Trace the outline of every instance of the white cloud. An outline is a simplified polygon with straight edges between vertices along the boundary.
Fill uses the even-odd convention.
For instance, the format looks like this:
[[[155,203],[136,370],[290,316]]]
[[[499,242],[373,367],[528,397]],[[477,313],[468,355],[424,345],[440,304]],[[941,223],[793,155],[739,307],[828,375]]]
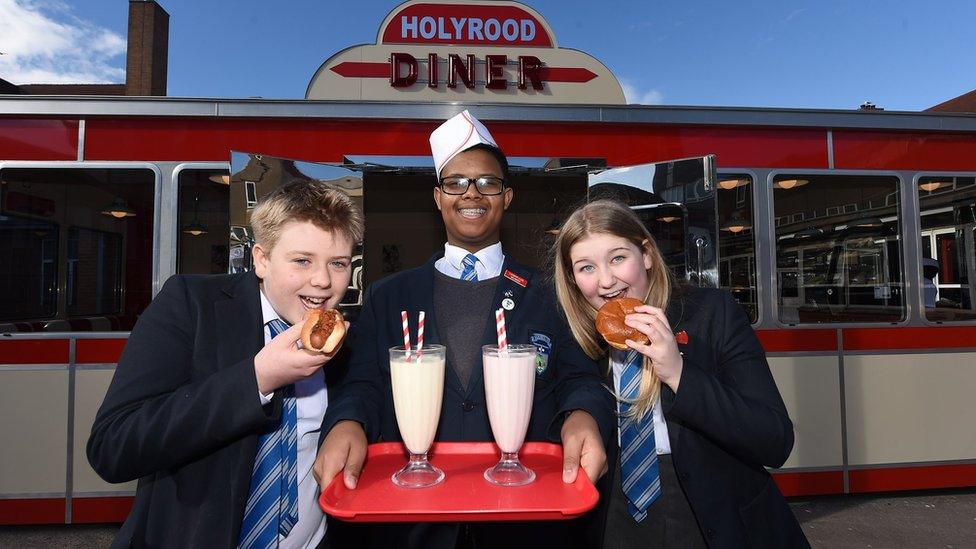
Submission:
[[[43,83],[48,84],[79,83],[121,83],[125,80],[124,59],[126,41],[122,35],[75,16],[62,4],[49,1],[25,0],[0,0],[0,63],[0,77],[15,84]]]
[[[664,94],[659,89],[655,88],[644,91],[640,90],[628,80],[621,78],[620,82],[627,104],[662,105],[664,101]]]

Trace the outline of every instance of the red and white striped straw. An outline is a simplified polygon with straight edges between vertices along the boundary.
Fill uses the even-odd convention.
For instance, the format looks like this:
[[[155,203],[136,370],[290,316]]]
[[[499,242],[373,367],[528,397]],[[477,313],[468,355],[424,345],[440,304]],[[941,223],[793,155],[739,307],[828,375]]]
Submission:
[[[410,344],[410,338],[408,320],[408,314],[406,310],[401,311],[401,315],[403,335],[404,346],[406,354],[409,358]]]
[[[507,350],[508,345],[505,324],[504,311],[501,307],[495,311],[496,321],[496,326],[498,349],[501,350]]]
[[[418,352],[422,351],[424,343],[425,312],[420,310],[418,317],[417,347]]]

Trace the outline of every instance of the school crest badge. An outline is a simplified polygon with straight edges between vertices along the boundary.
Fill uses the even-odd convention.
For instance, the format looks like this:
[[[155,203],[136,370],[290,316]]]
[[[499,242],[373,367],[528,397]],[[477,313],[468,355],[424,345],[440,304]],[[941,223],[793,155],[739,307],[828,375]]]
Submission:
[[[537,351],[536,362],[536,369],[537,375],[541,375],[546,370],[552,350],[552,340],[549,335],[539,332],[532,332],[530,335],[530,343],[535,346]]]

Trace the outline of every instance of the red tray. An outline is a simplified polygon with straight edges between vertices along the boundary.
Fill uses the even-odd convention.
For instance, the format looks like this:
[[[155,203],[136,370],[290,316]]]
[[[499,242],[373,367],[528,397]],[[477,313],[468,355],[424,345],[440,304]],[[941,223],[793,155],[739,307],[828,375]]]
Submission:
[[[581,469],[574,484],[565,484],[562,480],[562,449],[560,445],[538,442],[525,443],[520,452],[521,461],[536,473],[536,480],[529,485],[518,487],[502,487],[491,484],[483,478],[484,470],[497,462],[500,456],[497,446],[490,442],[435,442],[428,455],[431,462],[445,472],[445,480],[435,487],[414,489],[398,487],[391,482],[391,475],[406,464],[407,456],[403,443],[390,442],[369,445],[365,467],[356,489],[350,490],[345,487],[340,473],[321,494],[319,501],[322,510],[335,517],[352,522],[450,522],[560,520],[574,518],[595,507],[599,496],[586,474]]]

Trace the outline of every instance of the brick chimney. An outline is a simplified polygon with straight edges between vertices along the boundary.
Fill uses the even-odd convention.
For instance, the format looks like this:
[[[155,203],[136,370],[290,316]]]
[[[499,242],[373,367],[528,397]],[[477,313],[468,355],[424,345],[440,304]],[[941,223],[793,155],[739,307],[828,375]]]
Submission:
[[[135,96],[165,96],[167,92],[168,48],[168,33],[169,15],[155,0],[130,0],[129,7],[126,70],[126,95]]]

